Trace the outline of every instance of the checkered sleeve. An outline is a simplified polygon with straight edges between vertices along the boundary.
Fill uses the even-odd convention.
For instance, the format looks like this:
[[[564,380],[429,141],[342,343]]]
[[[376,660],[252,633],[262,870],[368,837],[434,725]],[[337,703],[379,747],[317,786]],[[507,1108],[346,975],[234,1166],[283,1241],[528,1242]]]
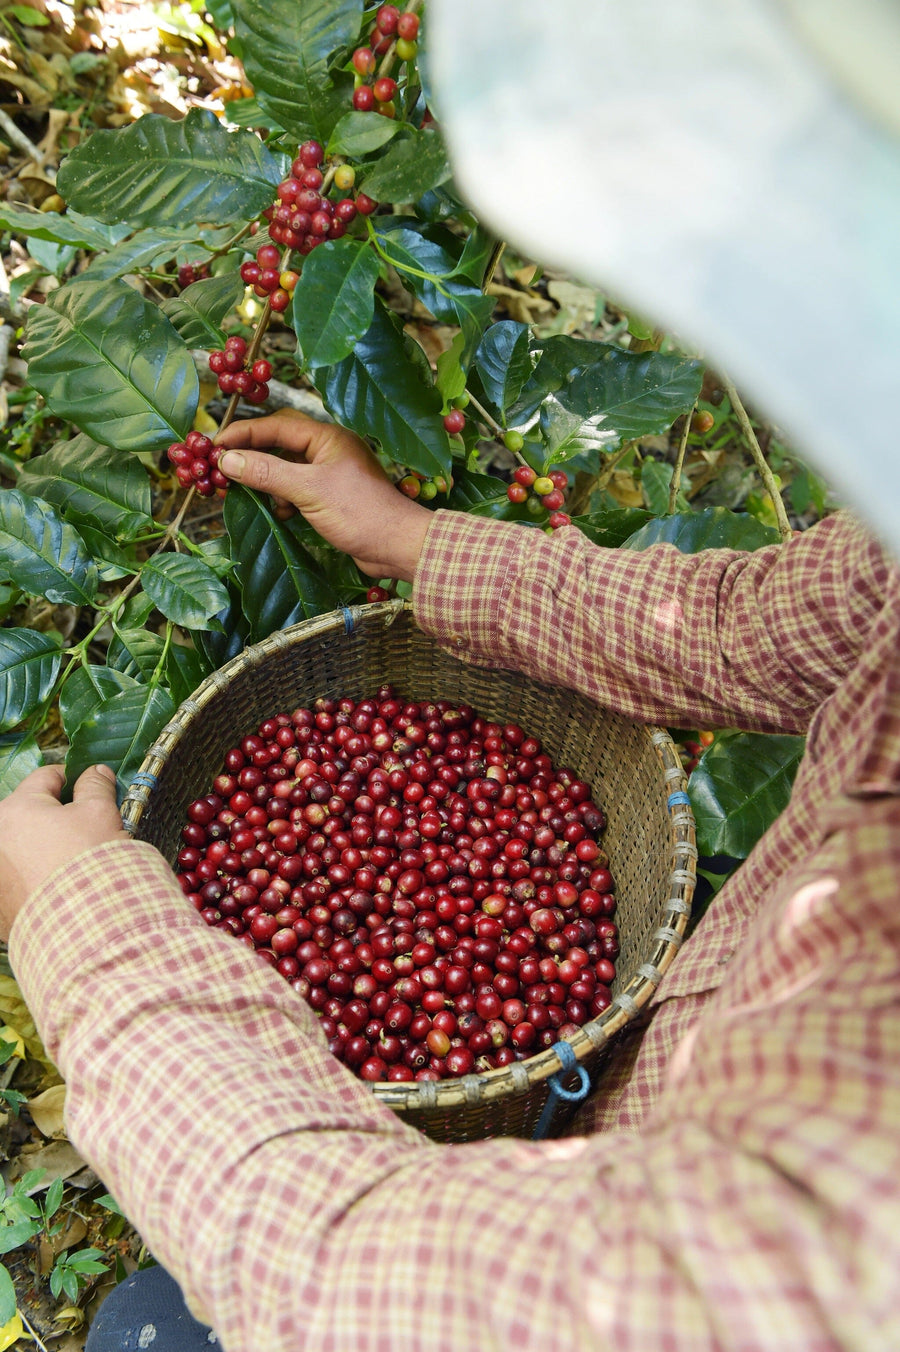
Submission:
[[[853,667],[883,608],[889,564],[880,546],[847,514],[839,513],[786,543],[750,553],[713,549],[689,556],[666,544],[640,551],[596,548],[575,526],[548,535],[536,529],[441,510],[431,523],[415,578],[413,604],[419,626],[463,660],[520,671],[553,684],[569,686],[630,717],[691,727],[732,726],[761,731],[804,732],[815,709]]]
[[[209,929],[184,901],[169,870],[147,845],[118,841],[90,851],[54,875],[18,916],[11,937],[11,959],[41,1032],[68,1083],[67,1123],[73,1138],[229,1352],[647,1352],[797,1352],[798,1348],[881,1352],[899,1345],[895,1291],[898,1188],[896,1033],[895,906],[872,906],[872,896],[897,869],[896,820],[845,850],[835,849],[831,875],[784,899],[766,934],[685,1049],[657,1112],[644,1132],[535,1142],[507,1140],[438,1147],[401,1122],[329,1055],[312,1014],[284,980],[228,936]],[[824,903],[840,891],[842,869],[849,885],[837,914]]]

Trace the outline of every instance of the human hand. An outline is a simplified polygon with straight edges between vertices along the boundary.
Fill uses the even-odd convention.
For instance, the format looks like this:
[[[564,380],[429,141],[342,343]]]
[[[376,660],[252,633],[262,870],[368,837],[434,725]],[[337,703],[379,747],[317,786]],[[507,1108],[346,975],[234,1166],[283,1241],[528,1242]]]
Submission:
[[[27,899],[55,869],[66,864],[87,849],[120,838],[126,838],[116,801],[115,773],[103,764],[86,769],[75,783],[72,801],[64,806],[59,800],[65,777],[61,766],[46,766],[33,771],[0,805],[0,939],[7,940],[14,921]]]
[[[370,576],[412,580],[431,517],[429,510],[407,498],[392,484],[365,443],[353,433],[337,425],[321,423],[299,413],[287,410],[270,416],[233,423],[217,435],[216,443],[229,451],[218,463],[225,476],[273,496],[279,508],[292,503],[325,540],[349,555]],[[276,447],[285,453],[285,458],[259,453]]]

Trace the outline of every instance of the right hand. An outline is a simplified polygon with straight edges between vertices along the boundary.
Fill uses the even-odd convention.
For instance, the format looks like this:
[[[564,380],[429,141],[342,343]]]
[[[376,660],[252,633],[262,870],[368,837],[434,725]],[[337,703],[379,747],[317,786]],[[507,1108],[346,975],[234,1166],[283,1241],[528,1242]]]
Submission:
[[[219,467],[226,476],[272,496],[280,507],[289,504],[298,509],[324,539],[352,557],[361,570],[374,578],[391,577],[411,582],[432,514],[395,488],[366,444],[352,432],[333,423],[321,423],[295,411],[286,410],[273,415],[232,423],[215,437],[217,445],[237,454],[222,455]],[[282,457],[260,453],[277,447]]]

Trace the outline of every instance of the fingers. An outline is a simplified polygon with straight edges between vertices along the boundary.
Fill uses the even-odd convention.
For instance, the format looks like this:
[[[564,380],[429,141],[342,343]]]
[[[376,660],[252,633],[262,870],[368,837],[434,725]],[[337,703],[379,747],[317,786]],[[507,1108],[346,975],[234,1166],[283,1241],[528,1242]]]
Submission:
[[[316,433],[322,429],[322,424],[294,410],[283,410],[274,414],[232,423],[215,436],[216,445],[232,448],[268,449],[277,446],[296,452],[302,452]]]
[[[48,794],[54,798],[59,799],[65,780],[64,768],[60,765],[47,765],[39,768],[30,773],[20,784],[16,792],[22,795],[35,795]]]
[[[219,469],[229,478],[235,480],[248,487],[290,502],[296,501],[298,489],[307,470],[305,466],[284,461],[277,457],[250,450],[227,450],[219,459]]]
[[[111,805],[116,811],[116,776],[114,771],[103,763],[87,768],[77,779],[73,789],[73,802],[81,805],[95,802],[98,806]]]

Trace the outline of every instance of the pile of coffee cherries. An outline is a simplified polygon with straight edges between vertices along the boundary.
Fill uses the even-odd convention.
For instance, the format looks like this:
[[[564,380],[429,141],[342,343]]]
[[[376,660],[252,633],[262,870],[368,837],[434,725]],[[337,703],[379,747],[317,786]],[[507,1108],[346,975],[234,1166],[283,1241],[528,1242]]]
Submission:
[[[516,725],[489,721],[468,706],[446,700],[408,701],[387,685],[368,698],[317,699],[312,707],[273,715],[228,751],[210,792],[189,804],[177,865],[181,887],[205,921],[259,952],[318,1013],[332,1052],[366,1081],[438,1080],[509,1064],[554,1044],[608,1007],[618,945],[613,880],[597,838],[605,823],[587,784],[566,767],[555,768],[538,740]]]
[[[216,493],[223,496],[229,481],[218,467],[218,461],[221,451],[209,437],[197,431],[190,431],[183,442],[172,443],[167,450],[167,457],[175,469],[176,478],[182,487],[194,487],[200,496],[209,497]]]

